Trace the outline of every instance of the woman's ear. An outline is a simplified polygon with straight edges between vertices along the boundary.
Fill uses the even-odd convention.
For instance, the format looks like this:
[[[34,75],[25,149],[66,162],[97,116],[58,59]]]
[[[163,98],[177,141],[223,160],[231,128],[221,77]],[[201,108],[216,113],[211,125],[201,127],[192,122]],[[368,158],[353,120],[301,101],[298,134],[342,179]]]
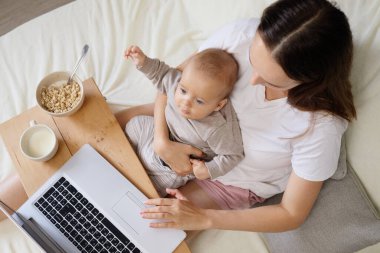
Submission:
[[[223,108],[226,104],[228,100],[227,99],[226,97],[225,99],[221,100],[218,104],[216,108],[215,107],[214,111],[218,111]]]

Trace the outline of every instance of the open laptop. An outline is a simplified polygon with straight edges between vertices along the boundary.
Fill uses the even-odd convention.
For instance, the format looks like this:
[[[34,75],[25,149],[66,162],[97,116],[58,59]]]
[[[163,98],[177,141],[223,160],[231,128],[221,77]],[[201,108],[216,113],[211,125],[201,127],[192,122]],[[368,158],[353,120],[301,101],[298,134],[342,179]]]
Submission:
[[[4,204],[0,203],[0,207],[16,224],[20,228],[28,235],[46,252],[127,252],[166,253],[174,251],[186,235],[184,231],[175,229],[156,229],[148,227],[151,220],[142,219],[139,213],[145,207],[143,203],[147,198],[130,182],[123,176],[94,149],[87,143],[69,160],[15,212],[11,213]]]

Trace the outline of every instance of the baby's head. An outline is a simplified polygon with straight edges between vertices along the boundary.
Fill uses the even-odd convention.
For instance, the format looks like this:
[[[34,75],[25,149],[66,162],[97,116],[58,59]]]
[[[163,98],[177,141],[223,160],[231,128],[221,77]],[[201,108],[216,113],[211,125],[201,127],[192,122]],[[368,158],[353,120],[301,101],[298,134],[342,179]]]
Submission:
[[[232,55],[221,49],[207,49],[198,53],[191,58],[184,68],[181,78],[175,93],[175,102],[179,112],[184,117],[190,119],[201,119],[216,111],[220,110],[227,102],[227,98],[233,87],[238,75],[238,64]]]

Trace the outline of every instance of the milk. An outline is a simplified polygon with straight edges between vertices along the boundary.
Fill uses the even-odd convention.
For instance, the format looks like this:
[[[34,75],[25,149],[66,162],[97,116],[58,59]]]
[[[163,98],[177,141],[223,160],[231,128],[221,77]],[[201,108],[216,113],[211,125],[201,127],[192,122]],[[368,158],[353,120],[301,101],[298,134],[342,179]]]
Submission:
[[[24,156],[29,159],[36,161],[47,161],[53,157],[58,150],[59,143],[52,129],[46,125],[42,124],[38,124],[34,119],[29,122],[29,127],[23,133],[20,138],[20,143],[19,141],[21,151]]]
[[[48,129],[44,128],[38,128],[37,130],[32,133],[31,134],[27,144],[28,152],[30,156],[35,157],[40,157],[48,154],[54,147],[55,143],[55,139],[51,132]]]

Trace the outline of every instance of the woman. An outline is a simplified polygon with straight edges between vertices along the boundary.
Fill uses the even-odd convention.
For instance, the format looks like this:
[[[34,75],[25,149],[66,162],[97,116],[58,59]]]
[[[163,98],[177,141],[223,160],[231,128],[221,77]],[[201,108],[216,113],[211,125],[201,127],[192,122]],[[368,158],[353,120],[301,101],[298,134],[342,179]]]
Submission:
[[[178,190],[170,189],[166,191],[175,198],[149,199],[146,204],[155,206],[142,211],[142,216],[147,219],[164,219],[164,221],[150,223],[152,227],[163,228],[178,228],[188,230],[218,229],[254,231],[259,232],[278,232],[297,228],[305,221],[317,198],[324,181],[333,175],[337,167],[341,138],[349,122],[356,117],[349,79],[353,49],[351,32],[346,16],[332,4],[324,0],[279,0],[265,10],[259,23],[255,20],[241,21],[226,27],[209,39],[201,48],[220,47],[232,53],[238,61],[241,69],[240,78],[231,96],[232,103],[237,113],[243,136],[245,159],[229,173],[215,180],[193,181]],[[158,97],[154,114],[156,119],[155,140],[155,150],[170,167],[181,173],[190,172],[189,155],[200,152],[192,147],[169,141],[163,113],[164,97]],[[246,207],[284,191],[284,195],[280,204],[247,209]],[[126,112],[122,112],[117,115],[119,120],[124,123],[130,115]],[[150,114],[149,106],[139,107],[139,113]]]

